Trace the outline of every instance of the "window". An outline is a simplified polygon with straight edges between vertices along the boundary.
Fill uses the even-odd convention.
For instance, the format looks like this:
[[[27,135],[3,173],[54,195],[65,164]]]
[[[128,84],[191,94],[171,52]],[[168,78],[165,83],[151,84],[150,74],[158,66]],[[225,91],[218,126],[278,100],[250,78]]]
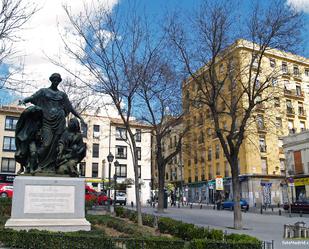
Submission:
[[[216,163],[216,174],[217,176],[221,175],[220,166],[220,164],[218,163]]]
[[[3,151],[14,151],[16,150],[15,143],[15,137],[6,137],[5,135],[3,143]]]
[[[126,130],[125,128],[117,127],[116,128],[116,140],[125,140],[127,139]]]
[[[229,177],[230,175],[230,167],[228,162],[226,160],[225,163],[225,177]]]
[[[276,86],[278,82],[277,78],[273,78],[271,79],[272,85],[272,86]]]
[[[80,162],[79,167],[79,171],[81,176],[85,176],[86,163],[84,162]]]
[[[127,165],[123,164],[119,164],[118,166],[117,164],[115,171],[116,169],[116,176],[118,177],[122,177],[126,178],[127,176]]]
[[[11,158],[2,158],[1,165],[1,172],[4,172],[15,173],[16,169],[16,164],[15,159]]]
[[[302,96],[301,86],[300,85],[296,85],[296,95],[298,96]]]
[[[141,142],[141,129],[136,129],[135,138],[136,142]]]
[[[138,178],[141,178],[141,165],[138,165]]]
[[[305,123],[306,122],[302,121],[300,123],[300,129],[301,131],[305,131],[306,130]]]
[[[212,159],[212,149],[210,148],[208,148],[208,161],[211,161]]]
[[[282,119],[280,117],[276,117],[276,127],[278,128],[282,128]]]
[[[6,116],[5,125],[5,130],[15,130],[16,128],[16,126],[18,119],[17,117]]]
[[[298,102],[298,114],[304,116],[305,116],[305,112],[304,107],[302,102]]]
[[[260,136],[259,139],[259,144],[260,152],[266,152],[266,144],[265,137],[264,136]]]
[[[259,130],[264,130],[265,129],[264,122],[264,117],[261,115],[257,115],[257,125]]]
[[[261,164],[262,174],[266,175],[268,172],[267,159],[265,158],[261,158]]]
[[[141,147],[136,147],[137,151],[137,159],[140,160],[141,160]]]
[[[81,125],[81,132],[83,137],[87,138],[87,132],[88,128],[87,124],[86,124],[82,122]]]
[[[287,113],[292,114],[294,114],[294,112],[291,100],[286,100],[287,112]]]
[[[207,128],[207,134],[210,138],[212,136],[212,132],[211,128]]]
[[[293,68],[293,74],[297,76],[300,74],[299,71],[299,69],[297,65],[294,65]]]
[[[92,163],[92,177],[98,177],[98,163]]]
[[[216,144],[216,148],[215,155],[216,159],[219,159],[220,153],[220,148],[219,144]]]
[[[274,106],[276,107],[280,107],[280,98],[278,97],[274,97]]]
[[[305,70],[305,76],[309,76],[309,69],[307,67]]]
[[[100,126],[98,125],[93,125],[93,138],[99,138],[100,136]]]
[[[93,158],[99,158],[99,144],[94,143],[93,146],[92,150],[92,154]]]
[[[287,64],[286,62],[282,62],[282,73],[288,73],[288,69]]]
[[[271,57],[270,62],[270,67],[274,68],[276,64],[275,59],[272,59]]]
[[[295,133],[294,125],[293,120],[288,120],[288,125],[289,133],[293,133],[291,134]]]
[[[116,145],[116,149],[115,156],[116,159],[126,159],[127,157],[127,147],[125,146],[120,146]]]

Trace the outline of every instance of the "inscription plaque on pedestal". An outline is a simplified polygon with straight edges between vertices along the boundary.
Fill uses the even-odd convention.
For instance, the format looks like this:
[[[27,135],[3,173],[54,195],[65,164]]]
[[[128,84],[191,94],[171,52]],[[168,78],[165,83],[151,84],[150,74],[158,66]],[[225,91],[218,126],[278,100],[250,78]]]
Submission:
[[[74,209],[75,187],[73,186],[58,186],[26,185],[25,188],[24,209],[24,213],[34,213],[32,214],[38,213],[42,214],[43,213],[74,213]]]

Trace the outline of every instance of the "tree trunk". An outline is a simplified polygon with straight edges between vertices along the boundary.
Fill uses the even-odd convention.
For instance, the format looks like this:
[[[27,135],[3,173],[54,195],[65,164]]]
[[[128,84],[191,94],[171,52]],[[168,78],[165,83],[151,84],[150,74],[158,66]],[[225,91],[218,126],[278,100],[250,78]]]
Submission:
[[[137,157],[135,157],[134,162],[134,166],[135,182],[136,204],[137,218],[138,226],[142,226],[142,213],[141,209],[140,194],[140,187],[138,175],[138,166]]]
[[[158,162],[158,196],[158,202],[157,211],[158,213],[162,213],[164,210],[164,187],[165,167],[161,167],[163,166]]]
[[[240,186],[239,177],[238,162],[237,157],[233,157],[235,158],[232,158],[232,166],[231,164],[232,172],[232,185],[233,189],[234,209],[234,228],[237,229],[242,229],[243,227],[242,220],[242,216],[240,202]]]

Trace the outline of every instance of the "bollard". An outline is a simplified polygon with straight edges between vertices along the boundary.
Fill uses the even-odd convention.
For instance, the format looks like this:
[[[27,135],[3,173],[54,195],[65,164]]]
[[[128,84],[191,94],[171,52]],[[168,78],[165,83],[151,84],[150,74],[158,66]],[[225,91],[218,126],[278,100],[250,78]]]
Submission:
[[[272,212],[274,211],[273,205],[271,208]]]
[[[131,202],[131,206],[133,209],[134,205],[133,201],[131,201]]]
[[[215,204],[213,207],[214,211],[215,209]]]
[[[202,209],[202,203],[200,206],[200,209]]]
[[[302,217],[303,213],[302,209],[300,212],[300,217]]]
[[[190,209],[192,209],[192,205],[193,206],[191,202],[190,204]]]
[[[261,214],[263,214],[263,208],[261,204],[260,213]]]
[[[279,216],[281,216],[281,209],[279,209]]]

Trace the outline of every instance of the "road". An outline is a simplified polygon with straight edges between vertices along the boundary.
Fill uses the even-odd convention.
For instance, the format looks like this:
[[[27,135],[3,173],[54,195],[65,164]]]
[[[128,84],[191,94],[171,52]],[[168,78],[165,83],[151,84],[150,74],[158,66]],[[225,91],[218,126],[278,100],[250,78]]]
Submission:
[[[191,209],[188,207],[183,207],[179,208],[175,207],[170,207],[166,209],[165,213],[160,215],[169,217],[189,223],[192,223],[201,226],[225,230],[229,233],[242,233],[254,236],[264,241],[269,241],[274,240],[275,245],[275,249],[298,249],[309,248],[309,239],[303,241],[297,245],[292,245],[296,242],[283,240],[283,232],[284,224],[293,224],[298,221],[302,221],[306,223],[307,227],[309,226],[309,216],[307,215],[300,217],[296,214],[291,217],[284,213],[282,216],[276,215],[263,215],[256,213],[243,213],[243,218],[244,230],[239,231],[231,228],[233,225],[233,212],[226,210],[215,210],[208,208],[201,209],[197,206],[195,206]],[[142,212],[158,215],[155,208],[148,207],[144,207]]]

